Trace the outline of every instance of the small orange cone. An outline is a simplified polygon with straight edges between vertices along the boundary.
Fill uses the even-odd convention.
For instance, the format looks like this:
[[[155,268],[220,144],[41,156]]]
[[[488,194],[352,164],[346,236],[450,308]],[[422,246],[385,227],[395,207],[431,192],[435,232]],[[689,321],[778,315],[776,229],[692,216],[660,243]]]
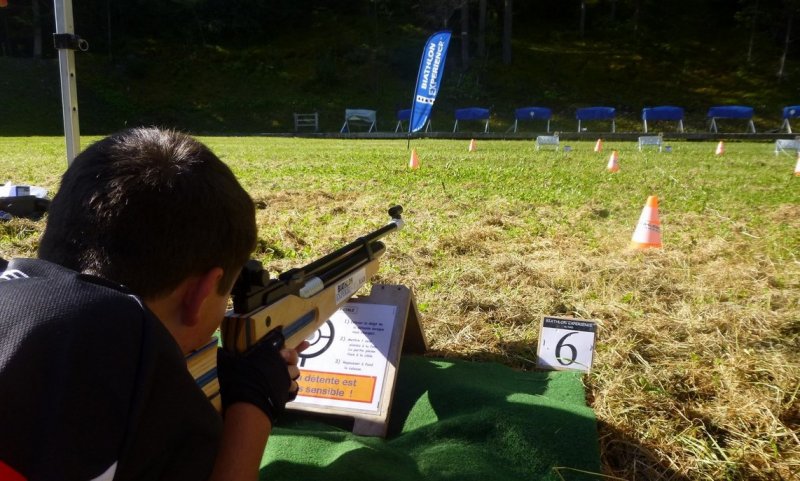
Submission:
[[[419,159],[415,149],[412,149],[412,150],[409,163],[409,168],[412,169],[418,169],[419,167]]]
[[[715,155],[723,155],[725,150],[723,141],[719,141],[715,151]]]
[[[596,142],[594,149],[594,152],[601,152],[602,150],[602,139],[598,139]]]
[[[800,176],[800,151],[798,151],[798,157],[797,162],[795,168],[794,175],[796,176]]]
[[[658,200],[657,196],[649,196],[643,209],[639,220],[632,237],[631,243],[631,247],[638,249],[653,248],[662,248],[661,235],[661,229],[658,211]]]
[[[477,151],[477,147],[475,139],[471,139],[468,150],[469,152],[473,152]]]
[[[618,162],[619,155],[617,151],[613,150],[608,162],[607,166],[607,170],[612,173],[617,173],[620,169]]]

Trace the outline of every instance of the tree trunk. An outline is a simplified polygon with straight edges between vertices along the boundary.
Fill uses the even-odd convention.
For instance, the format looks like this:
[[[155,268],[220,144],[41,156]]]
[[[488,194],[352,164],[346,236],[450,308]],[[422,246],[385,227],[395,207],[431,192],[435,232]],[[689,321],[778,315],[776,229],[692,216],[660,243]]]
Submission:
[[[370,55],[370,62],[374,67],[377,61],[376,57],[376,53],[379,49],[381,35],[380,37],[378,3],[375,2],[373,11],[374,17],[373,16],[374,24],[374,37],[373,44]],[[381,89],[380,70],[382,69],[372,67],[371,70],[373,70],[375,95],[379,98],[381,97]]]
[[[486,31],[486,18],[487,0],[480,0],[479,3],[478,40],[477,51],[477,55],[479,59],[483,60],[485,56],[486,52],[486,41],[485,37]]]
[[[503,34],[503,43],[502,47],[503,55],[503,63],[507,65],[511,64],[512,58],[512,51],[511,47],[512,31],[513,9],[513,0],[504,0],[505,6],[504,11]]]
[[[616,12],[617,0],[611,0],[610,20],[612,25],[613,25],[616,19]]]
[[[581,0],[580,7],[580,21],[579,28],[580,38],[582,39],[584,38],[585,28],[586,6],[585,0]]]
[[[109,60],[113,58],[112,40],[112,17],[110,7],[110,0],[106,0],[107,20],[107,47]]]
[[[462,70],[468,70],[470,61],[469,52],[469,0],[464,0],[461,6],[461,54]]]
[[[779,69],[777,73],[778,79],[782,80],[785,75],[785,63],[787,55],[788,50],[790,45],[792,24],[793,20],[794,10],[792,9],[788,15],[784,46],[783,52],[781,56],[780,61]]]
[[[759,0],[756,0],[754,6],[752,14],[750,35],[748,43],[748,47],[746,61],[749,65],[752,61],[752,54],[754,46],[754,42],[758,15]]]
[[[7,45],[7,41],[9,37],[9,32],[7,19],[5,14],[2,15],[3,27],[3,40],[0,44],[0,55],[5,56],[11,53],[10,45]]]
[[[42,31],[41,24],[39,0],[33,0],[32,3],[33,31],[33,56],[36,58],[42,58]]]

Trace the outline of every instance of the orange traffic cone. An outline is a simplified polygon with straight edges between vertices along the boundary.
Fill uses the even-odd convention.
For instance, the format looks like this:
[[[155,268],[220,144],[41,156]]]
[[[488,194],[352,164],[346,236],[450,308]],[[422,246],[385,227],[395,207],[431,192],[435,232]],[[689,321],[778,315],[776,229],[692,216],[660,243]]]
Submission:
[[[598,139],[596,142],[594,149],[594,152],[601,152],[602,150],[602,139]]]
[[[409,163],[409,168],[412,169],[418,169],[419,167],[419,159],[415,149],[412,149],[412,150]]]
[[[661,235],[661,229],[658,211],[658,200],[657,196],[649,196],[643,209],[639,220],[632,237],[631,243],[631,247],[638,249],[653,248],[662,248]]]
[[[618,162],[618,158],[619,158],[617,150],[613,150],[608,162],[607,166],[607,170],[612,173],[617,173],[620,169]]]
[[[798,157],[797,162],[795,168],[794,175],[796,176],[800,176],[800,151],[798,151]]]
[[[469,152],[473,152],[477,151],[477,147],[475,139],[471,139],[468,149]]]
[[[715,151],[715,155],[723,155],[725,150],[723,141],[719,141]]]

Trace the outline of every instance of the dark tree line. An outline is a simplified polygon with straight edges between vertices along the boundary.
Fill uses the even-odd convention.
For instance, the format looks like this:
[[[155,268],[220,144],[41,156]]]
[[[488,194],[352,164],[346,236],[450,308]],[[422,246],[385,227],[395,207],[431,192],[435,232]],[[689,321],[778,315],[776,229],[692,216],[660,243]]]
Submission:
[[[402,0],[82,0],[73,2],[76,33],[91,42],[93,53],[124,54],[130,41],[145,39],[171,44],[268,45],[272,37],[294,31],[302,42],[302,32],[315,26],[316,18],[334,18],[343,24],[356,19],[373,19],[377,36],[377,24],[406,23],[431,31],[441,28],[453,29],[455,52],[463,71],[482,65],[490,55],[508,64],[512,62],[514,32],[535,30],[543,34],[571,32],[572,37],[588,41],[603,35],[624,33],[638,35],[671,29],[679,34],[681,22],[700,11],[716,12],[709,25],[710,32],[714,22],[734,27],[748,63],[764,45],[781,52],[775,73],[779,78],[784,76],[786,59],[792,55],[794,40],[798,30],[794,24],[800,13],[800,0],[671,0],[667,2],[656,0]],[[53,2],[48,0],[4,0],[0,5],[0,56],[52,57]]]

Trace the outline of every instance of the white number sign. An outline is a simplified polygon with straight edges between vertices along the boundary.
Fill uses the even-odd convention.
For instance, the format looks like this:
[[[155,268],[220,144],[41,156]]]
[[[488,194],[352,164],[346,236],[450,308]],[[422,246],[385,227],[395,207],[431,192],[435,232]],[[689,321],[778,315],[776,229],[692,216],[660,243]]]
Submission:
[[[596,332],[596,322],[569,318],[544,316],[540,332],[538,355],[538,367],[547,369],[589,371],[592,365]]]

